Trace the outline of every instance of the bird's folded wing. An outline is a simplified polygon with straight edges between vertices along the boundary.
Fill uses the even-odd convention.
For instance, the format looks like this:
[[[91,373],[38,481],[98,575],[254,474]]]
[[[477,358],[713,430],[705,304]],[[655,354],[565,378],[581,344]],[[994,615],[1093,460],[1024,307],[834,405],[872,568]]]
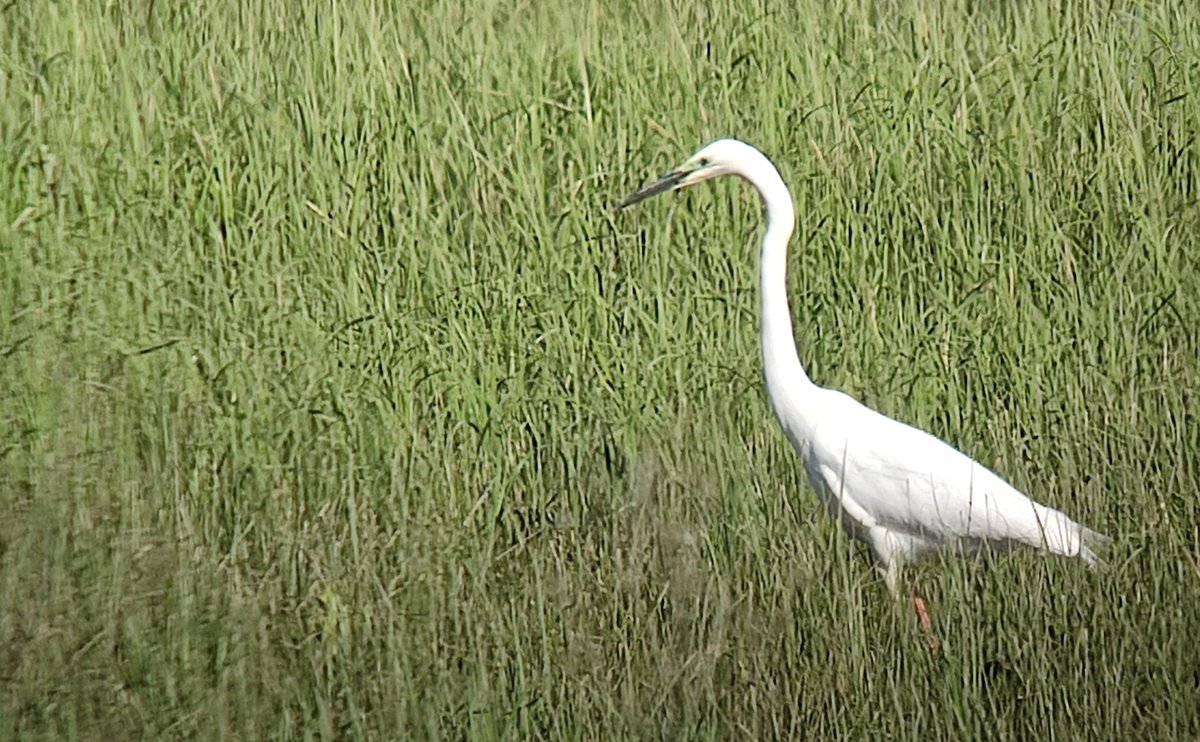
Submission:
[[[849,509],[864,512],[879,525],[934,541],[1005,541],[1048,547],[1060,553],[1070,553],[1078,537],[1078,526],[1061,513],[1037,504],[983,466],[937,438],[857,404],[857,410],[824,419],[810,442],[813,457],[830,493]]]

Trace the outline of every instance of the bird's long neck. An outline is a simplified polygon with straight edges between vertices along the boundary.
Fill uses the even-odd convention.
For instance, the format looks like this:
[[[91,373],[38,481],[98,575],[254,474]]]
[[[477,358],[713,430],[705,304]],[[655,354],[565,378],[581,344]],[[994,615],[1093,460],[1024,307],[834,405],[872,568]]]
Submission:
[[[761,246],[760,263],[761,337],[765,381],[772,406],[789,437],[798,432],[789,428],[789,422],[799,423],[806,427],[814,422],[812,391],[814,387],[799,359],[795,346],[786,285],[787,247],[795,225],[795,214],[791,195],[776,169],[764,156],[760,162],[743,176],[759,189],[763,201],[767,225]]]

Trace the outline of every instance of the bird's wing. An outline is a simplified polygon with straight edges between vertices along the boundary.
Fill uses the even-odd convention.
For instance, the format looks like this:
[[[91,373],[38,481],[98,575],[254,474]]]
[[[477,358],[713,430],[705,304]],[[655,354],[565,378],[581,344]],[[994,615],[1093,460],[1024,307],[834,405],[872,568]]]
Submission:
[[[871,410],[846,395],[837,405],[836,414],[824,415],[809,441],[810,475],[816,475],[840,503],[864,526],[876,525],[920,537],[931,542],[1016,542],[1072,556],[1079,551],[1080,526],[1061,513],[1034,502],[991,471],[944,442],[924,432]]]

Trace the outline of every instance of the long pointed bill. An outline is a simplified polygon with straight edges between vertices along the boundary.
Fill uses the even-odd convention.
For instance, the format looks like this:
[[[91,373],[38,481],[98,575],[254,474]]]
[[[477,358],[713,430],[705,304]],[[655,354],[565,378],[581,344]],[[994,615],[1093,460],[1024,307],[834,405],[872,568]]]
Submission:
[[[676,170],[665,175],[650,185],[630,195],[619,204],[617,208],[622,209],[632,205],[675,187],[690,173],[686,170]]]

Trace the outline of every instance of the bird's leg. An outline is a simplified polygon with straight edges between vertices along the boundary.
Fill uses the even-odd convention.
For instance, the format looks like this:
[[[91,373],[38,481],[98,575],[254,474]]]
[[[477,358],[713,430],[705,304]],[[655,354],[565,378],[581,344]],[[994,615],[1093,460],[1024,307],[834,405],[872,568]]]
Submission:
[[[940,643],[933,631],[931,619],[927,610],[925,600],[918,592],[914,580],[911,584],[913,605],[917,616],[918,622],[925,636],[932,655],[936,657],[940,651]]]
[[[886,560],[883,570],[884,581],[887,588],[894,600],[900,598],[899,583],[901,565],[898,559],[890,558]]]
[[[927,609],[925,600],[916,589],[915,581],[911,581],[909,585],[911,597],[919,624],[925,636],[932,655],[936,657],[940,651],[940,643],[933,631],[932,622]],[[895,558],[888,558],[882,566],[884,581],[893,599],[900,599],[900,575],[902,566],[900,560]]]

